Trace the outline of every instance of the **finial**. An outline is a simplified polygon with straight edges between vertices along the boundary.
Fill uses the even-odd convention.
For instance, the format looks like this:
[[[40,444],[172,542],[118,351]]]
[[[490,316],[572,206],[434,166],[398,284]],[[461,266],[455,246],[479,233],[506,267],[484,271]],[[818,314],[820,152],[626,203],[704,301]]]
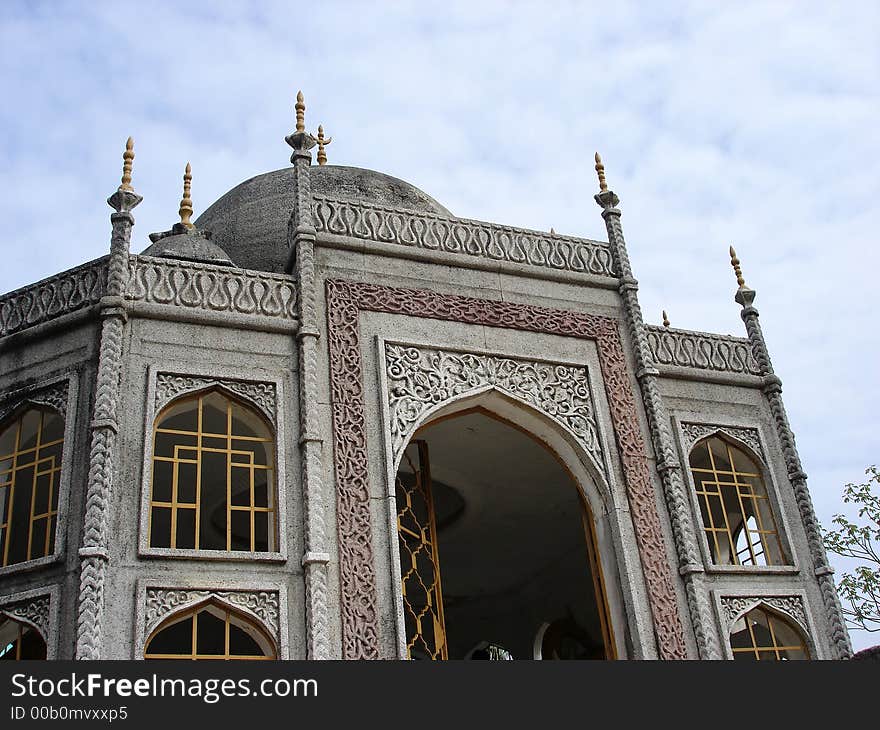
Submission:
[[[304,97],[301,90],[297,92],[295,108],[296,112],[296,131],[301,133],[305,131],[304,113],[305,109]]]
[[[550,228],[550,229],[550,235],[555,237],[556,233],[553,227]]]
[[[666,329],[670,327],[670,322],[668,318],[667,313],[665,310],[662,311],[663,325]]]
[[[326,138],[325,140],[323,126],[319,125],[318,127],[317,142],[318,147],[317,158],[318,165],[325,165],[327,161],[327,158],[325,150],[325,146],[330,144],[332,141],[332,137]]]
[[[608,190],[605,175],[605,169],[598,151],[595,154],[595,163],[596,161],[595,169],[598,175],[600,192],[604,192]]]
[[[191,194],[191,186],[192,176],[190,163],[188,162],[185,169],[185,173],[183,177],[184,182],[183,193],[179,209],[180,223],[190,230],[194,227],[190,219],[193,213]]]
[[[128,137],[126,144],[126,148],[123,154],[123,172],[121,184],[117,190],[127,192],[133,192],[134,188],[131,184],[132,163],[135,155],[133,149],[133,137]]]
[[[736,275],[738,285],[740,289],[745,288],[745,282],[743,277],[739,259],[732,245],[730,245],[729,252],[732,266]]]

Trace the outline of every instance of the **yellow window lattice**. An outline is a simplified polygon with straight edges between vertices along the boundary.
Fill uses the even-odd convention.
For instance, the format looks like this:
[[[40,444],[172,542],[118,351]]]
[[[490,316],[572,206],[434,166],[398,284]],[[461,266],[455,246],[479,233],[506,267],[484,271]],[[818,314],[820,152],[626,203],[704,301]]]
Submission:
[[[809,659],[810,655],[801,632],[788,621],[759,605],[737,620],[731,630],[730,641],[734,660],[768,660],[772,661],[802,659]]]

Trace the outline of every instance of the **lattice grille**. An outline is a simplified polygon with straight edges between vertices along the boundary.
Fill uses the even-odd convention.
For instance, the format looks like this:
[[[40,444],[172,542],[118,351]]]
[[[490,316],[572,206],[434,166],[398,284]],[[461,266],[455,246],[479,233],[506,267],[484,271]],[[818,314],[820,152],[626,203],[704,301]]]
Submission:
[[[805,642],[800,633],[788,622],[759,606],[751,610],[736,622],[731,632],[731,648],[735,660],[778,660],[809,659],[810,655]]]
[[[399,471],[396,480],[396,496],[402,591],[407,642],[407,656],[411,659],[448,659],[436,531],[436,522],[432,495],[427,443],[423,441],[412,441],[404,454],[404,461],[412,472]]]

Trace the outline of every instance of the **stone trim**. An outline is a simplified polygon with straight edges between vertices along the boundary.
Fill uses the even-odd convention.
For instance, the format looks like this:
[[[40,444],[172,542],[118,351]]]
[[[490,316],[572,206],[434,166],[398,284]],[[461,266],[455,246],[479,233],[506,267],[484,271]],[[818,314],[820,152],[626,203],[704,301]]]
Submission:
[[[592,459],[594,467],[607,481],[608,477],[590,384],[590,374],[586,365],[580,366],[418,346],[409,344],[385,342],[386,397],[388,402],[392,445],[392,458],[395,464],[414,427],[420,422],[428,411],[447,400],[488,388],[493,388],[525,401],[569,431]]]
[[[377,590],[371,531],[359,317],[360,310],[372,311],[537,332],[593,340],[597,346],[604,383],[615,432],[660,655],[664,659],[686,659],[688,654],[672,572],[657,510],[646,445],[642,436],[617,320],[582,313],[419,290],[387,287],[341,280],[326,281],[333,423],[342,613],[343,658],[354,659],[380,658]]]
[[[758,429],[749,427],[718,425],[703,423],[681,422],[681,430],[683,435],[682,446],[687,458],[695,443],[708,436],[715,434],[723,434],[751,449],[758,458],[762,461],[764,466],[768,464],[765,456]]]
[[[651,325],[645,325],[646,339],[653,361],[659,366],[670,366],[730,373],[752,375],[761,375],[760,369],[747,339],[733,336],[673,329]]]
[[[297,291],[290,276],[199,263],[175,261],[143,256],[131,256],[129,262],[130,279],[125,296],[127,301],[207,312],[276,318],[297,320]]]
[[[287,611],[286,590],[281,585],[273,584],[239,583],[221,588],[202,585],[173,585],[153,579],[138,580],[137,613],[135,631],[136,640],[133,650],[133,659],[142,659],[147,639],[162,622],[174,615],[210,601],[223,605],[246,616],[262,627],[275,643],[278,659],[287,659],[289,651],[287,636]]]
[[[72,312],[97,304],[105,293],[108,257],[105,256],[30,285],[13,291],[0,297],[0,338],[13,334]]]
[[[70,385],[69,380],[66,376],[63,380],[50,383],[43,382],[30,385],[15,391],[9,392],[0,397],[0,425],[14,412],[27,403],[50,408],[56,411],[66,420],[67,414]]]
[[[321,196],[313,196],[312,217],[317,232],[360,239],[528,265],[615,278],[611,255],[607,243],[586,239],[559,235],[466,219],[450,217]]]
[[[159,372],[156,377],[154,408],[156,414],[174,400],[182,396],[218,387],[245,400],[258,409],[269,421],[274,428],[277,423],[276,392],[275,383],[255,381],[250,382],[230,379],[208,378],[164,372]]]
[[[0,596],[0,618],[7,617],[26,624],[37,630],[47,646],[47,659],[52,660],[57,657],[58,597],[58,587],[53,585],[4,596]]]

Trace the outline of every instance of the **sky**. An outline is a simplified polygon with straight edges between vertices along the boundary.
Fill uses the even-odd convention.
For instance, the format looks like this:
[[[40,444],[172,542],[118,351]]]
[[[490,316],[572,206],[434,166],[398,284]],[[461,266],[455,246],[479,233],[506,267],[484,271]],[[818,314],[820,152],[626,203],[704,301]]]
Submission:
[[[411,182],[462,217],[594,238],[606,238],[597,204],[593,151],[602,153],[609,183],[621,199],[623,223],[646,320],[658,324],[665,308],[674,327],[744,335],[727,248],[735,245],[756,301],[819,518],[827,526],[833,514],[850,510],[840,502],[844,483],[863,481],[866,466],[880,463],[878,444],[877,230],[880,226],[880,2],[849,2],[441,2],[312,3],[270,2],[45,2],[2,0],[0,11],[0,216],[5,222],[0,292],[10,291],[108,252],[110,228],[106,200],[119,183],[121,153],[128,135],[135,137],[134,186],[145,199],[135,212],[133,252],[147,247],[149,232],[166,230],[176,221],[183,167],[191,161],[196,216],[220,195],[246,178],[290,164],[284,136],[293,130],[295,91],[306,94],[308,128],[325,125],[330,163],[375,169]],[[876,644],[878,636],[852,632],[856,648]]]

